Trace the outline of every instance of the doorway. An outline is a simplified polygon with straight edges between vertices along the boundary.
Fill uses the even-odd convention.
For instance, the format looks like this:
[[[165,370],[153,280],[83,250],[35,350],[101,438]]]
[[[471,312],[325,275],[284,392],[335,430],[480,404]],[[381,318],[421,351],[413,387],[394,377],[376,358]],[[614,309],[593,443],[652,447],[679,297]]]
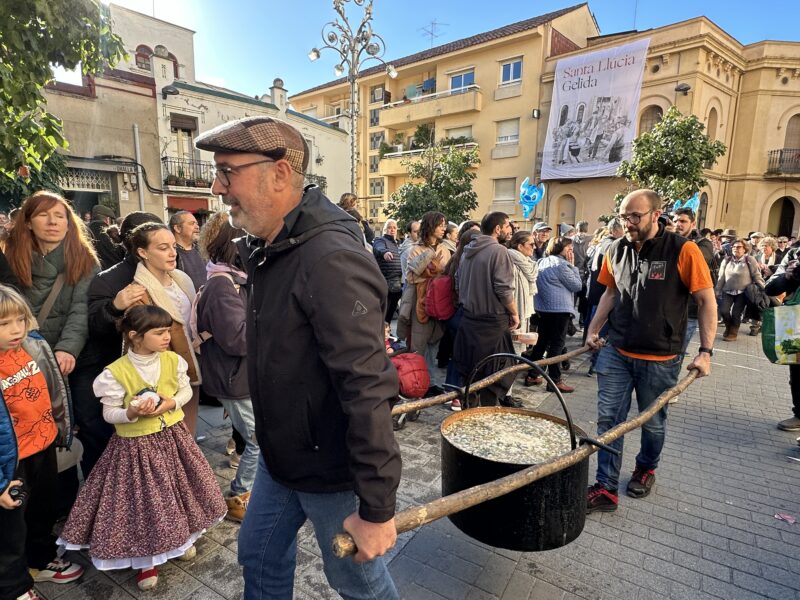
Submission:
[[[768,220],[768,232],[780,236],[792,237],[795,227],[795,222],[798,215],[796,208],[797,201],[793,197],[786,196],[776,200],[770,208]]]

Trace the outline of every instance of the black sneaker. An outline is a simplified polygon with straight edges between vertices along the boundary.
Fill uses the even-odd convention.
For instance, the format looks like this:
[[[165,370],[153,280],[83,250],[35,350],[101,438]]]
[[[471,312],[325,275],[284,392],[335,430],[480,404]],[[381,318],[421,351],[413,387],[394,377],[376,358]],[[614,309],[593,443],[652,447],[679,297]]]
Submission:
[[[500,405],[505,407],[520,408],[524,407],[522,401],[511,396],[508,395],[499,401]]]
[[[588,489],[587,507],[586,511],[588,515],[595,512],[612,512],[616,511],[618,504],[618,494],[616,490],[609,490],[600,483],[596,483]]]
[[[642,469],[637,466],[627,486],[627,495],[634,498],[641,498],[646,497],[650,493],[655,481],[655,472],[651,469]]]

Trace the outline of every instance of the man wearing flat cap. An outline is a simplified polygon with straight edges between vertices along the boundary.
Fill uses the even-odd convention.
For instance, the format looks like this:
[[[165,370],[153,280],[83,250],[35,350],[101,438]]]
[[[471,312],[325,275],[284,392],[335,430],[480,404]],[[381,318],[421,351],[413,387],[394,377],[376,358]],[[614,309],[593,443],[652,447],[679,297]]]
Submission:
[[[91,208],[91,220],[87,225],[91,235],[92,241],[101,264],[101,270],[105,270],[116,264],[122,260],[124,256],[124,249],[121,244],[116,244],[107,233],[108,227],[113,224],[116,217],[114,210],[109,207],[98,204]]]
[[[289,124],[267,117],[251,117],[221,125],[197,138],[196,147],[214,152],[217,173],[212,189],[229,208],[231,224],[248,231],[248,275],[251,291],[247,327],[249,385],[256,419],[256,434],[261,452],[256,480],[239,536],[239,561],[244,570],[245,598],[291,598],[296,560],[296,533],[307,519],[311,520],[323,557],[328,583],[344,598],[394,599],[399,597],[381,556],[396,542],[395,498],[401,470],[400,454],[392,430],[390,402],[398,393],[398,377],[384,351],[383,331],[387,285],[371,255],[364,249],[359,222],[331,203],[316,186],[303,187],[309,152],[303,136]],[[343,529],[352,535],[358,548],[355,560],[334,558],[331,539]]]

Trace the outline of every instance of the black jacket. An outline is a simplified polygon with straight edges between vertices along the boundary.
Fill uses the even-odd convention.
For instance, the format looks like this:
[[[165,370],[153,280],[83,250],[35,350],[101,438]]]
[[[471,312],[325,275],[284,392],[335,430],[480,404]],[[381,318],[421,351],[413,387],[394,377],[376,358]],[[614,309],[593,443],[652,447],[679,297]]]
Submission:
[[[716,285],[718,275],[719,267],[713,245],[711,241],[703,238],[693,240],[699,247],[709,269],[711,275],[712,283]],[[698,307],[696,302],[692,296],[690,296],[688,310],[688,314],[689,318],[698,318]]]
[[[386,354],[383,338],[387,285],[363,243],[359,223],[328,201],[317,187],[307,188],[299,205],[286,216],[284,228],[271,245],[252,238],[247,268],[251,291],[247,328],[248,369],[258,442],[272,478],[297,491],[317,493],[353,489],[360,498],[359,514],[365,520],[383,523],[393,516],[401,469],[400,453],[391,428],[390,401],[398,395],[398,375]]]
[[[374,239],[373,244],[373,253],[378,264],[380,270],[387,282],[394,281],[400,281],[402,278],[402,270],[400,258],[400,252],[396,242],[392,237],[385,235]],[[383,255],[387,252],[391,252],[394,257],[392,261],[386,261]]]
[[[209,332],[213,336],[202,344],[199,359],[203,380],[203,387],[208,394],[214,397],[229,399],[245,399],[250,397],[246,362],[247,346],[245,337],[248,295],[245,283],[239,276],[232,274],[236,287],[228,276],[222,275],[209,278],[203,287],[197,306],[197,332]]]
[[[90,283],[88,293],[88,309],[89,335],[81,358],[88,361],[100,363],[104,365],[109,364],[122,355],[122,337],[116,327],[117,320],[123,316],[124,312],[116,309],[112,304],[116,294],[132,282],[138,261],[131,255],[126,255],[124,259],[112,267],[97,274]]]
[[[87,226],[91,234],[94,247],[101,265],[102,270],[108,269],[123,259],[125,254],[124,246],[116,244],[106,232],[108,226],[102,221],[95,220],[90,222]]]

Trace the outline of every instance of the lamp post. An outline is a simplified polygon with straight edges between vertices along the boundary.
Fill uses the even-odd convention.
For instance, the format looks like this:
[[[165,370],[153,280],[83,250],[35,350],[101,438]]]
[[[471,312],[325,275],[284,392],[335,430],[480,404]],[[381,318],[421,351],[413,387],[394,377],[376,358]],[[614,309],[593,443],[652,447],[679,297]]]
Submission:
[[[322,31],[323,46],[312,48],[308,55],[311,61],[317,60],[324,49],[332,49],[339,55],[340,61],[334,68],[335,75],[340,78],[346,71],[350,95],[349,117],[350,121],[351,171],[350,192],[356,194],[357,165],[358,161],[357,150],[357,121],[359,114],[359,102],[357,82],[362,65],[372,59],[385,66],[387,75],[393,79],[397,77],[397,72],[391,64],[387,64],[382,58],[385,52],[385,44],[382,38],[371,30],[373,0],[333,0],[333,8],[338,15],[337,19],[324,25]],[[354,29],[348,20],[345,11],[345,4],[351,1],[365,10],[358,27]]]

